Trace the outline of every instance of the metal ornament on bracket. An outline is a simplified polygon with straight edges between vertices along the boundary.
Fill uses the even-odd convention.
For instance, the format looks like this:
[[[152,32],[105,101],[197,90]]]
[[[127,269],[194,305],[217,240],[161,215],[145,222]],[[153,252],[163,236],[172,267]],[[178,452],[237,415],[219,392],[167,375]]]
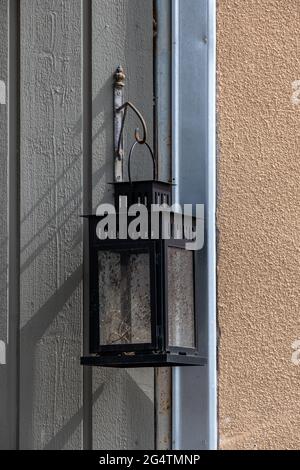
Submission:
[[[145,120],[139,111],[130,101],[124,102],[124,94],[125,80],[126,76],[122,67],[119,66],[114,75],[114,141],[115,157],[114,172],[115,182],[123,182],[124,145],[124,138],[123,140],[124,128],[129,107],[136,115],[141,123],[143,134],[141,138],[139,128],[136,128],[134,135],[135,140],[130,149],[128,156],[128,174],[129,182],[131,182],[131,169],[130,167],[132,155],[137,145],[145,145],[149,151],[153,164],[153,179],[156,180],[156,160],[152,149],[147,141],[147,128]]]

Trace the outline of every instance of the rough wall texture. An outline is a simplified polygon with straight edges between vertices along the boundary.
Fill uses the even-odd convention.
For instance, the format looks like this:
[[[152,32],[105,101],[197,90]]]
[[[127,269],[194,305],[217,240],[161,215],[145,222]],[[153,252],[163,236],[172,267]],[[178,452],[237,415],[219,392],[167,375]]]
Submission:
[[[125,95],[140,108],[147,122],[152,122],[153,82],[152,46],[153,36],[152,0],[9,0],[0,0],[0,79],[9,84],[8,105],[0,104],[0,213],[2,218],[0,226],[0,340],[8,344],[8,364],[0,364],[0,449],[78,449],[87,448],[152,449],[154,445],[154,369],[130,371],[106,370],[83,371],[80,361],[84,339],[83,317],[84,243],[82,215],[90,198],[95,209],[102,201],[112,200],[112,192],[113,138],[112,77],[118,64],[125,66],[128,79]],[[125,137],[132,136],[136,122],[132,120],[125,128]],[[145,155],[142,168],[148,170],[149,155]],[[140,161],[136,158],[132,169],[135,175]],[[9,244],[9,279],[7,279],[7,260]],[[13,73],[15,68],[20,68],[20,73]],[[7,339],[7,321],[10,333]],[[20,61],[17,51],[20,45]]]
[[[112,202],[113,188],[109,183],[113,180],[112,164],[113,144],[112,75],[119,63],[125,68],[126,78],[125,97],[136,105],[145,117],[151,134],[153,87],[152,40],[152,2],[148,0],[92,0],[92,92],[93,96],[92,111],[93,116],[92,169],[92,203],[95,210],[101,202]],[[154,378],[153,369],[127,370],[106,369],[96,368],[93,372],[93,401],[92,405],[93,425],[92,429],[94,449],[150,449],[154,447]],[[149,174],[149,155],[139,153],[134,156],[133,177],[137,177],[137,168],[144,171],[144,175]],[[125,129],[125,147],[128,153],[129,144],[132,140],[133,129],[140,124],[130,114]]]
[[[1,195],[0,202],[0,213],[2,217],[0,228],[0,261],[1,265],[0,276],[0,341],[7,343],[7,309],[8,305],[7,298],[7,291],[6,287],[8,282],[7,257],[8,250],[7,235],[7,194],[8,190],[7,179],[8,174],[7,165],[7,111],[6,100],[1,92],[0,97],[0,163],[1,167],[0,178]],[[4,391],[1,395],[0,408],[0,449],[8,448],[8,438],[5,424],[8,418],[7,413],[7,396],[6,392],[8,388],[8,374],[7,365],[3,365],[4,359],[0,354],[0,389]],[[0,0],[0,81],[6,85],[7,83],[7,69],[8,65],[7,54],[7,39],[8,35],[7,20],[7,1]]]
[[[82,160],[81,133],[74,130],[81,115],[81,39],[80,35],[81,19],[81,0],[72,1],[44,0],[23,0],[21,4],[21,70],[20,87],[21,115],[20,184],[21,206],[20,239],[21,243],[20,290],[20,445],[21,449],[72,449],[81,448],[82,434],[82,371],[78,365],[82,341],[81,319],[82,293],[82,246],[80,214],[82,210],[82,189],[81,176]]]
[[[299,32],[300,4],[298,0],[283,2],[279,0],[221,0],[218,7],[219,138],[219,167],[218,224],[219,228],[218,301],[220,334],[219,369],[220,447],[224,449],[235,448],[245,449],[266,448],[299,448],[300,390],[299,386],[300,368],[292,363],[292,343],[300,337],[299,293],[300,231],[299,181],[300,175],[299,150],[299,130],[300,106],[291,104],[292,83],[299,78]]]

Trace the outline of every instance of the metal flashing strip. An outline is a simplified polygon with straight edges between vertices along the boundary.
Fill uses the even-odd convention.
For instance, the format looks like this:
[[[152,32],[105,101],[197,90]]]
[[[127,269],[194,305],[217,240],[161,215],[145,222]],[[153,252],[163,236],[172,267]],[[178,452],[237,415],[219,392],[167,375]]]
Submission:
[[[201,368],[175,368],[173,375],[173,449],[217,449],[217,327],[216,316],[216,224],[215,220],[216,206],[216,5],[215,0],[204,0],[200,2],[193,0],[172,0],[172,76],[173,96],[172,100],[173,136],[173,174],[175,186],[175,201],[180,203],[205,204],[205,246],[199,255],[199,266],[202,273],[202,280],[199,286],[202,316],[200,320],[202,332],[199,339],[203,345],[203,353],[208,355],[208,365]]]

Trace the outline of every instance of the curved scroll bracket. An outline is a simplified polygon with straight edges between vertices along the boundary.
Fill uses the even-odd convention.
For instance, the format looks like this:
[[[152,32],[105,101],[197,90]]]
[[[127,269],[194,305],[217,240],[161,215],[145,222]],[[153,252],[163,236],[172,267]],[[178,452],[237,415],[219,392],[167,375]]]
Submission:
[[[125,75],[122,67],[120,65],[115,73],[114,92],[114,132],[115,154],[115,181],[119,182],[123,181],[123,171],[124,149],[124,139],[123,139],[125,123],[129,107],[133,111],[140,121],[142,129],[142,137],[140,134],[140,129],[136,127],[134,134],[135,141],[132,145],[129,154],[129,166],[131,156],[136,144],[145,145],[148,149],[150,151],[153,162],[154,170],[154,176],[156,172],[155,168],[156,168],[154,155],[152,150],[147,141],[147,128],[145,120],[139,110],[129,101],[123,103],[125,80]]]
[[[139,132],[139,128],[135,128],[135,140],[140,144],[145,144],[147,140],[147,129],[145,121],[143,117],[137,108],[130,102],[126,102],[115,111],[118,113],[124,110],[122,121],[121,129],[119,138],[118,151],[120,150],[121,141],[122,139],[127,112],[128,108],[130,108],[133,110],[140,121],[142,126],[143,132],[143,136],[141,139]]]

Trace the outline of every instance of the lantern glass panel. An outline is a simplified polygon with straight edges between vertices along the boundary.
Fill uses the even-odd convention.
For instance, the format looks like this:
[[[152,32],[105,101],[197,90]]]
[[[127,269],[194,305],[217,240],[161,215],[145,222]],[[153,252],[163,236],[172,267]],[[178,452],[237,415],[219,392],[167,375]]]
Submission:
[[[150,291],[150,257],[148,251],[131,252],[125,251],[105,251],[101,250],[98,255],[99,275],[99,288],[100,344],[101,346],[151,343],[151,314]]]
[[[180,248],[168,246],[168,251],[168,334],[169,346],[176,347],[191,348],[195,348],[195,322],[194,299],[194,273],[193,252]]]

